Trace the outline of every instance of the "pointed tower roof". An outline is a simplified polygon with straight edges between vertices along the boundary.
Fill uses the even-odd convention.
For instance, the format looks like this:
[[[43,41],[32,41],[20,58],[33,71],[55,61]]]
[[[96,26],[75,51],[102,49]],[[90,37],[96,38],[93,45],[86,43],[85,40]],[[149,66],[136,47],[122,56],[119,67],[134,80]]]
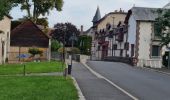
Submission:
[[[101,18],[101,16],[99,6],[98,6],[94,17],[93,18],[92,22],[96,22],[100,20]]]
[[[170,2],[163,7],[164,8],[169,8],[170,10]]]

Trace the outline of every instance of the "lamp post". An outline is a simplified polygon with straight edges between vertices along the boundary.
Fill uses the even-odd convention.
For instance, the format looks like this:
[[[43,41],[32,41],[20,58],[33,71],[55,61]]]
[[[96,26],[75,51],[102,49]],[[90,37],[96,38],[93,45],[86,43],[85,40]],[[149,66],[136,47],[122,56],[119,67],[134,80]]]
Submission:
[[[63,26],[64,35],[63,38],[63,62],[62,66],[64,69],[65,59],[65,41],[66,43],[65,39],[66,35],[66,30],[67,28],[65,24]],[[67,72],[67,70],[66,68],[64,76],[66,76]]]
[[[112,38],[112,58],[113,56],[113,49],[114,51],[114,57],[115,55],[114,45],[113,44],[115,44],[115,35],[114,36],[115,32],[115,25],[114,27],[115,23],[115,17],[112,17],[113,21],[113,26],[112,30],[113,28]],[[113,43],[113,42],[114,42],[114,43]]]

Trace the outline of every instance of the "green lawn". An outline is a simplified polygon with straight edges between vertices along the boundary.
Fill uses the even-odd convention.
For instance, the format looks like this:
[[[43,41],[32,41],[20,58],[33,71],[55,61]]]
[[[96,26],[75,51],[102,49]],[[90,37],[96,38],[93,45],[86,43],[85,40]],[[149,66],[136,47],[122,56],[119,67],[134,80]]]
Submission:
[[[64,77],[57,77],[47,76],[39,77],[41,76],[24,77],[20,76],[22,77],[0,77],[0,100],[78,100],[77,90],[76,89],[71,78],[69,78],[65,79]]]
[[[63,71],[62,63],[58,61],[52,61],[50,62],[29,62],[25,63],[26,67],[26,71],[27,75],[29,73],[42,73],[55,72],[59,72]],[[6,64],[4,65],[0,65],[0,75],[9,75],[18,74],[22,74],[23,72],[24,65],[18,64]]]

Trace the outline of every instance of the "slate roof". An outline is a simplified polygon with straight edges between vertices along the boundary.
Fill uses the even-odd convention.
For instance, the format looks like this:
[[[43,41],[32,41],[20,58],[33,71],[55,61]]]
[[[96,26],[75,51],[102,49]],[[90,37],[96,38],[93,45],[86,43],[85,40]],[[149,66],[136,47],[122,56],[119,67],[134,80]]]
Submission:
[[[151,21],[156,21],[154,20],[158,17],[158,13],[157,12],[158,8],[150,8],[138,7],[134,7],[130,10],[132,11],[132,15],[134,16],[135,20]]]
[[[98,6],[94,17],[93,18],[92,22],[94,22],[94,23],[100,20],[101,18],[100,10]]]
[[[133,15],[135,20],[138,21],[155,21],[155,20],[158,16],[157,10],[159,9],[163,9],[161,8],[153,8],[139,7],[134,7],[129,10],[127,15],[125,19],[125,23],[127,24],[129,19],[131,15]]]

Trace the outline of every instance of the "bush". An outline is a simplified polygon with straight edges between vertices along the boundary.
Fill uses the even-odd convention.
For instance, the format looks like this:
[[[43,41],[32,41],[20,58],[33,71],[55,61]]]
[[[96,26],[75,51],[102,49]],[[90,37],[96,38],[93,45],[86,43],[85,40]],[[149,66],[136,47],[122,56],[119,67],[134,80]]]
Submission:
[[[79,54],[80,53],[80,49],[79,48],[73,47],[73,49],[72,47],[70,51],[68,51],[68,53]]]
[[[62,47],[58,49],[58,51],[61,55],[64,51],[63,47]],[[65,51],[66,53],[66,49],[65,47]]]
[[[61,44],[56,40],[52,40],[51,45],[51,50],[53,51],[57,51],[61,46]]]
[[[39,48],[29,48],[29,51],[27,51],[31,54],[32,54],[33,57],[38,54],[41,56],[42,56],[43,52],[44,51],[37,49]]]

